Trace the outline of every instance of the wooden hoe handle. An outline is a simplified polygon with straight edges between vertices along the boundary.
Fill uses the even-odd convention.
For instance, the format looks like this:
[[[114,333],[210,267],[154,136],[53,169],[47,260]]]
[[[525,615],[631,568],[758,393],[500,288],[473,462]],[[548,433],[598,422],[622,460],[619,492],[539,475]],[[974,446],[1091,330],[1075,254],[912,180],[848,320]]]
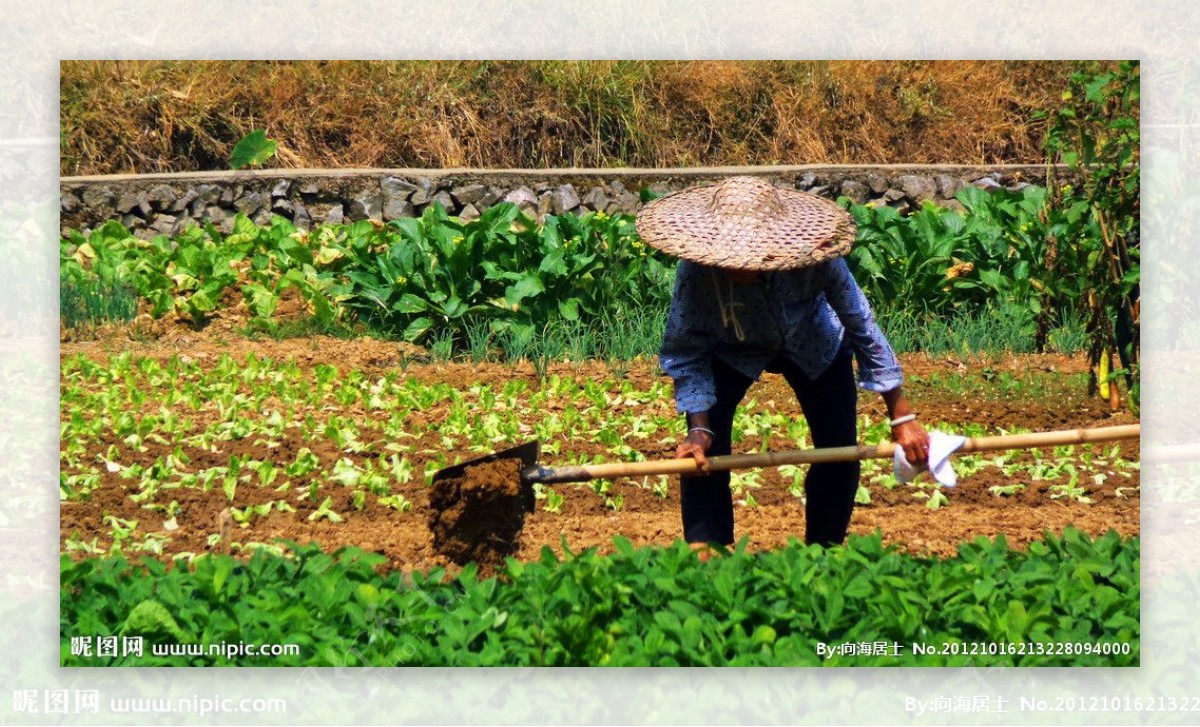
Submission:
[[[717,471],[827,462],[834,462],[893,457],[896,444],[882,443],[874,446],[863,445],[831,448],[717,456],[708,459],[709,471]],[[958,452],[1011,450],[1135,439],[1140,438],[1140,424],[1088,429],[1080,429],[998,436],[968,438]],[[579,482],[602,478],[631,477],[655,475],[695,474],[700,472],[694,459],[682,459],[611,463],[553,468],[536,467],[523,475],[527,480],[544,483]]]

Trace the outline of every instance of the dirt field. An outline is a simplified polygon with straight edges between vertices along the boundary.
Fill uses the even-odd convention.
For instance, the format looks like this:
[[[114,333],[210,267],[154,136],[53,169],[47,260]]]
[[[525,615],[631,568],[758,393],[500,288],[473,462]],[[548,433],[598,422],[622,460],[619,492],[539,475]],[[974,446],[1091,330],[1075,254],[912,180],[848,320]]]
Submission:
[[[1081,476],[1090,504],[1050,496],[1055,480],[1025,481],[1025,489],[1011,496],[996,496],[988,488],[1015,482],[996,467],[985,467],[946,492],[949,504],[931,511],[910,487],[870,487],[871,503],[856,507],[850,532],[867,535],[879,529],[885,540],[914,553],[952,555],[960,541],[1003,534],[1011,544],[1020,546],[1069,524],[1097,536],[1113,528],[1125,536],[1139,534],[1140,478],[1136,468],[1113,473],[1099,482]],[[982,425],[992,431],[1022,428],[1037,431],[1136,423],[1128,412],[1110,413],[1105,403],[1054,383],[1086,369],[1081,360],[1049,355],[966,361],[946,357],[902,356],[909,382],[905,389],[923,421]],[[475,382],[499,385],[512,378],[526,378],[536,387],[537,378],[529,365],[419,363],[394,344],[366,339],[347,341],[317,337],[282,341],[253,341],[209,333],[166,337],[141,343],[119,340],[62,344],[62,358],[83,354],[98,361],[122,350],[163,360],[175,355],[203,364],[226,354],[240,359],[249,353],[278,360],[293,359],[303,367],[326,363],[375,372],[403,366],[404,376],[466,388]],[[308,521],[315,505],[297,502],[295,512],[273,512],[231,532],[236,553],[238,543],[271,543],[277,538],[319,542],[329,550],[349,544],[388,555],[394,568],[424,570],[448,561],[434,550],[429,524],[430,490],[420,478],[393,488],[414,504],[410,512],[399,512],[370,500],[361,511],[351,507],[349,490],[330,483],[321,487],[344,522]],[[670,544],[681,534],[677,479],[662,497],[643,482],[619,480],[612,490],[625,498],[619,511],[614,511],[586,484],[553,486],[564,499],[559,513],[546,512],[543,500],[526,520],[516,558],[535,559],[544,546],[609,549],[613,535],[624,535],[637,545]],[[774,469],[763,471],[762,486],[752,491],[757,505],[736,508],[737,537],[748,537],[751,550],[772,549],[803,535],[804,503],[788,492],[783,476]],[[61,540],[97,538],[102,549],[111,544],[104,516],[141,520],[148,528],[156,516],[129,498],[136,484],[108,472],[89,501],[61,503]],[[220,531],[221,512],[231,503],[219,491],[180,488],[169,495],[179,503],[178,529],[171,532],[162,555],[207,552],[211,535]],[[305,446],[323,459],[342,456],[331,441],[290,438],[269,453],[248,439],[220,443],[218,451],[191,451],[192,467],[217,466],[236,453],[288,462]],[[747,396],[798,414],[793,395],[779,376],[766,374]],[[988,395],[990,383],[1006,376],[1044,379],[1052,388],[1005,396],[999,386]],[[553,364],[551,372],[580,381],[615,374],[601,363]],[[662,378],[653,362],[641,362],[623,372],[639,390]],[[268,501],[279,494],[267,488],[240,487],[233,505],[239,507]],[[875,421],[885,416],[880,398],[863,391],[859,412]],[[643,439],[638,450],[649,459],[671,457],[675,443],[666,441],[645,446]],[[583,454],[605,452],[599,443],[561,441],[561,453]],[[175,447],[149,442],[139,458],[148,464]],[[1121,457],[1136,462],[1141,451],[1136,441],[1121,443]],[[763,438],[749,435],[738,449],[758,450]],[[421,414],[431,422],[443,415],[437,404]],[[437,449],[438,440],[418,441],[415,450]],[[1012,454],[1011,462],[1031,462],[1032,452]],[[952,380],[977,382],[969,391],[945,382]],[[350,406],[343,416],[370,416]],[[543,454],[542,464],[555,466],[555,456]],[[1101,453],[1100,444],[1078,449]],[[474,454],[451,453],[466,460]]]

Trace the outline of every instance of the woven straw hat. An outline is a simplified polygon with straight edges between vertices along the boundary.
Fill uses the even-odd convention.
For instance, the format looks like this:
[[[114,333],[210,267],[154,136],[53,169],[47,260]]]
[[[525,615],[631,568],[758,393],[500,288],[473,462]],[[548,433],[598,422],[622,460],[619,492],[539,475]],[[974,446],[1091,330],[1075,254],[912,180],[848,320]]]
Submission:
[[[742,176],[728,178],[718,183],[693,187],[665,196],[645,205],[637,214],[637,231],[646,243],[670,255],[701,264],[728,269],[761,271],[784,270],[811,266],[846,254],[854,243],[856,228],[849,213],[830,200],[801,191],[780,189],[759,178]]]

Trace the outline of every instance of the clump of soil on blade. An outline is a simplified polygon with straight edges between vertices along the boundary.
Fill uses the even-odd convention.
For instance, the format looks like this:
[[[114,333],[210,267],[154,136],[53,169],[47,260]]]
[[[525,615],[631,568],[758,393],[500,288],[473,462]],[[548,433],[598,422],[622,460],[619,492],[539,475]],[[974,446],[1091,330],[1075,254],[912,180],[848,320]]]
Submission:
[[[430,496],[429,528],[432,533],[435,550],[461,566],[474,561],[485,573],[502,564],[505,558],[517,552],[526,512],[532,509],[532,492],[524,492],[521,483],[521,461],[510,458],[485,462],[466,468],[462,477],[442,479],[434,483]]]

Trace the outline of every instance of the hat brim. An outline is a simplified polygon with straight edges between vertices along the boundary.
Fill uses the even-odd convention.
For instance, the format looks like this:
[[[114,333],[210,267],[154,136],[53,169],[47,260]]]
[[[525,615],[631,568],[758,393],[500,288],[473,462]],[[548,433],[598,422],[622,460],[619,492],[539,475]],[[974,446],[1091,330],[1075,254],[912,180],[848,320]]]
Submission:
[[[857,231],[852,216],[833,201],[798,190],[772,188],[778,202],[759,210],[732,212],[714,208],[714,195],[721,184],[694,187],[662,197],[645,205],[637,214],[637,231],[647,244],[667,254],[693,262],[726,269],[764,271],[783,270],[812,266],[847,254],[853,245]]]

